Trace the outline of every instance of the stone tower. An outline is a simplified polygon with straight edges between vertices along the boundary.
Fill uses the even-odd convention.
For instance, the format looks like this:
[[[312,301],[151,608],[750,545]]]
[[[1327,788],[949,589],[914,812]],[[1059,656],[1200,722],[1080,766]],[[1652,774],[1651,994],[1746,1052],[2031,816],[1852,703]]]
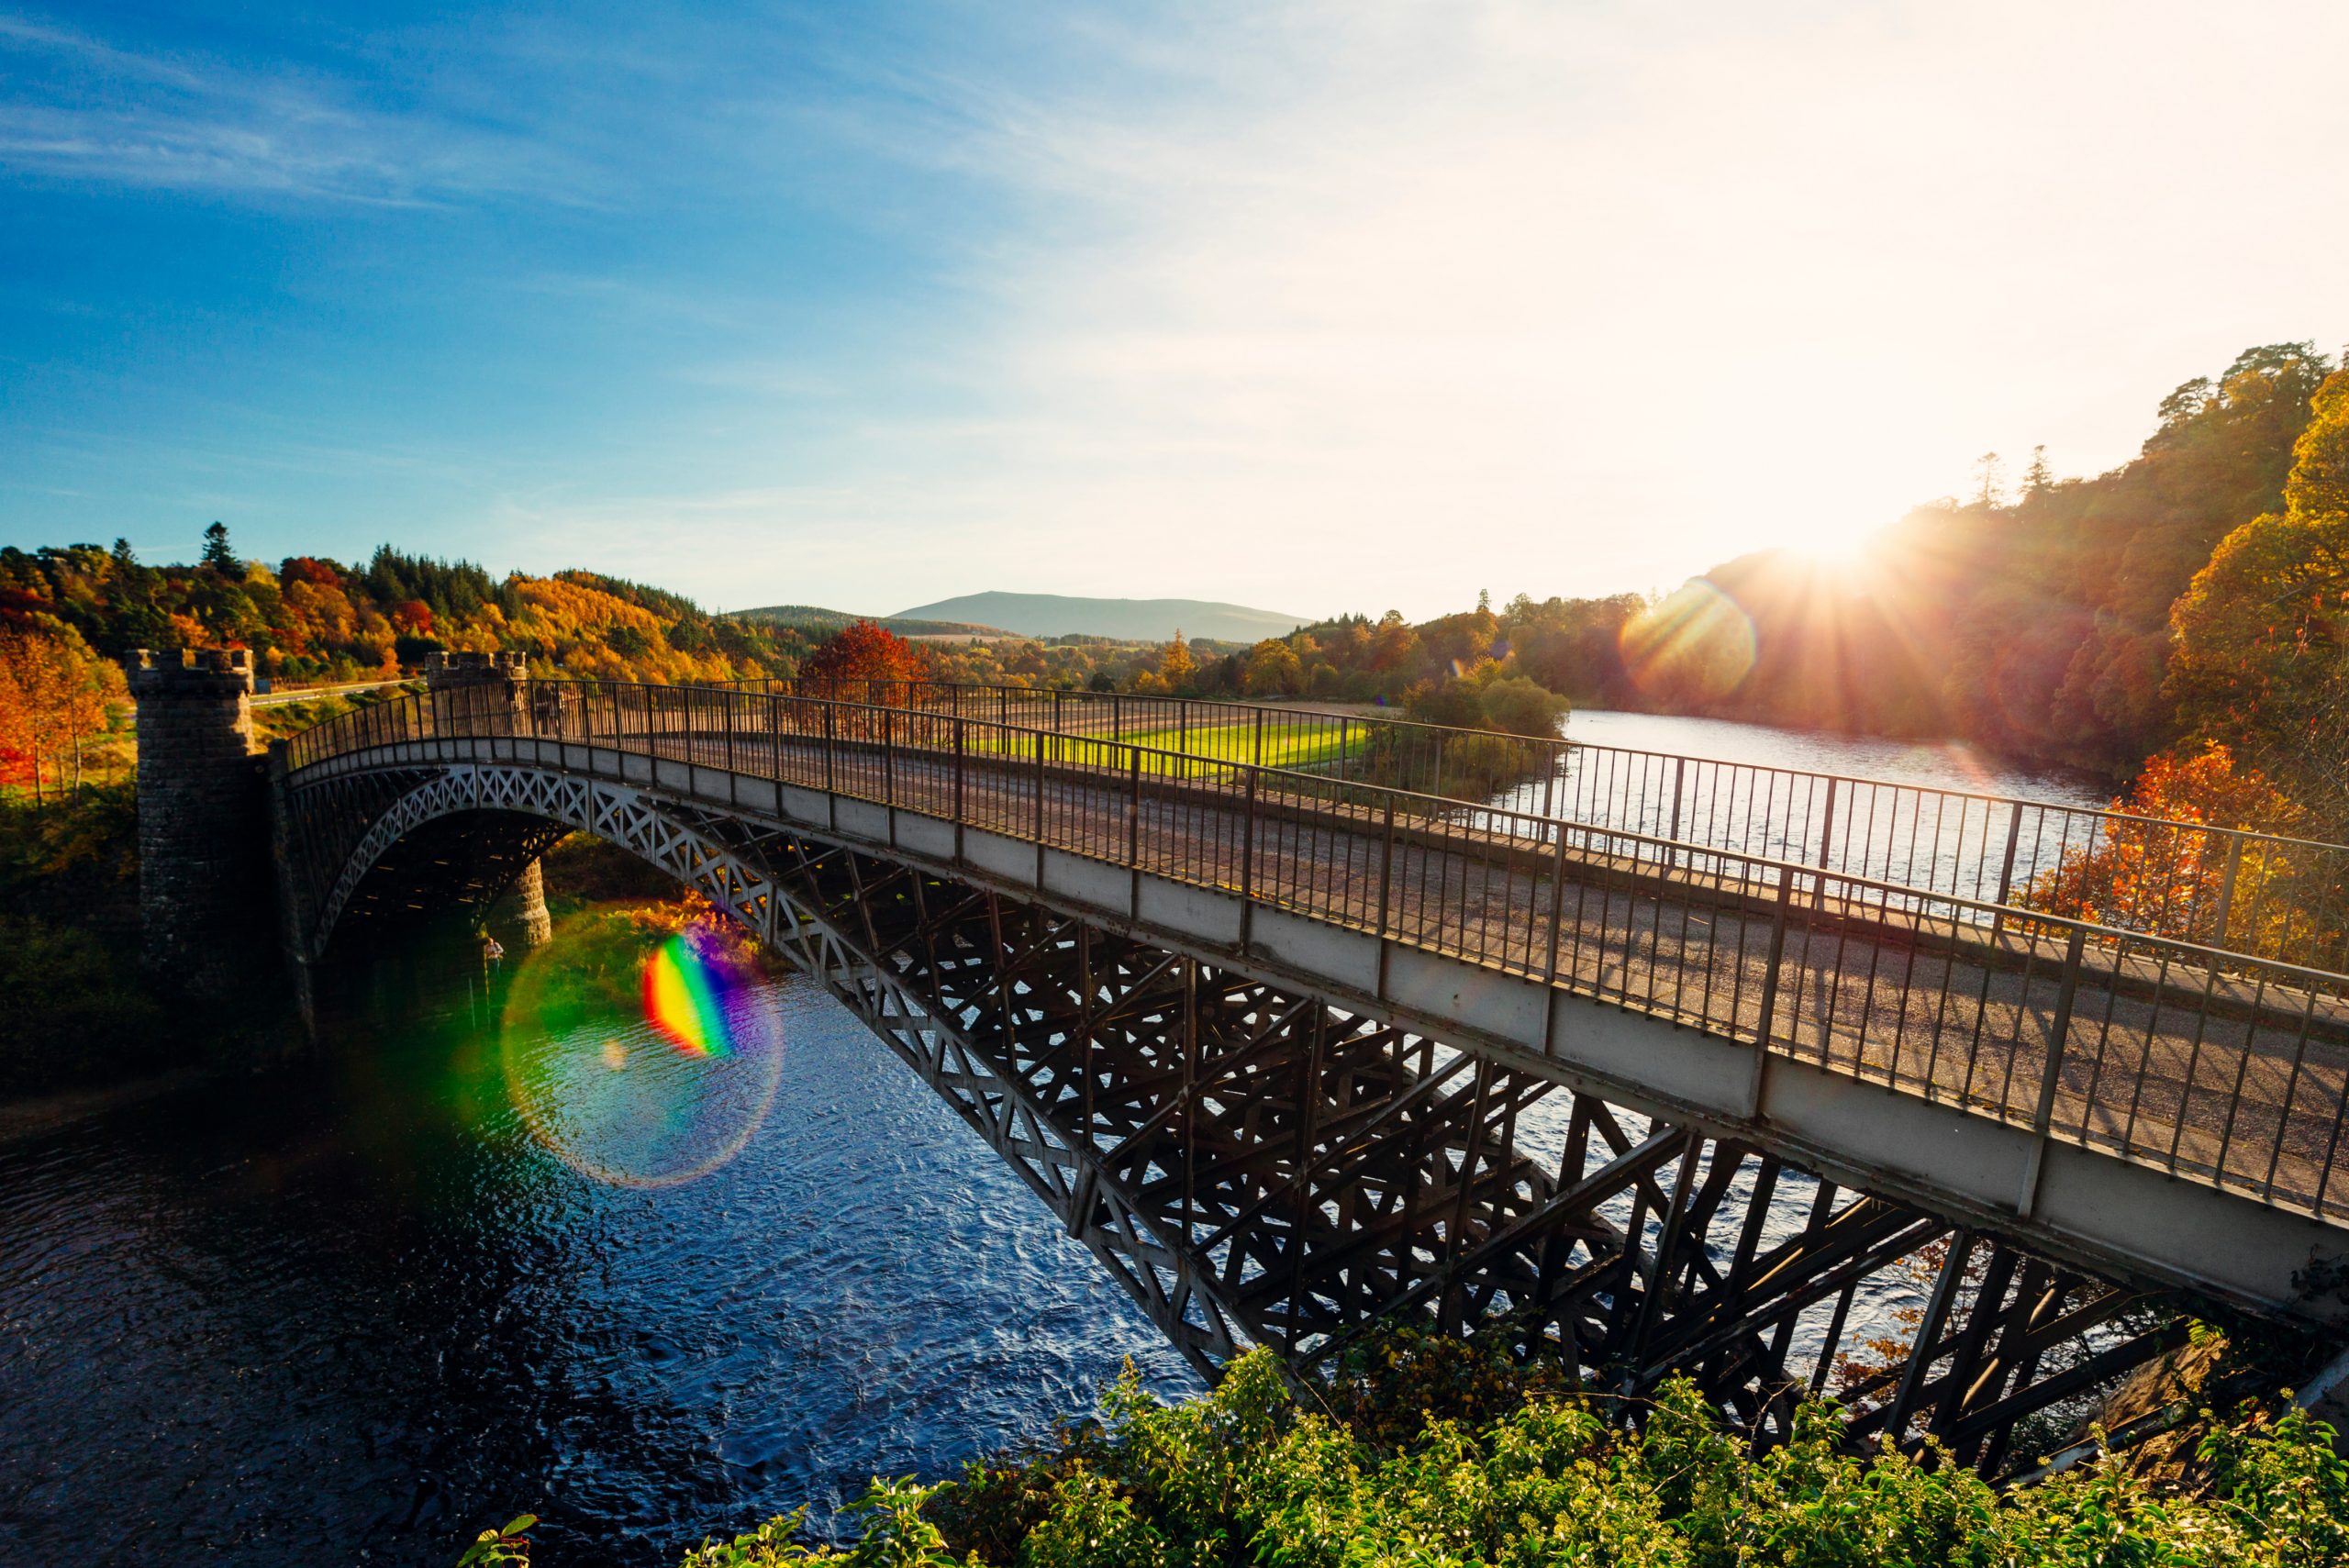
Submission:
[[[517,652],[438,652],[429,656],[424,668],[427,688],[436,704],[444,704],[477,729],[485,718],[495,733],[526,733],[529,729],[525,655]],[[543,870],[535,859],[525,866],[513,885],[517,941],[527,948],[550,941],[552,927],[544,897]]]
[[[139,883],[143,964],[164,987],[201,1001],[225,1003],[249,996],[251,981],[274,946],[263,764],[255,744],[250,702],[254,681],[249,651],[241,650],[161,656],[142,649],[132,652],[127,672],[137,711]]]

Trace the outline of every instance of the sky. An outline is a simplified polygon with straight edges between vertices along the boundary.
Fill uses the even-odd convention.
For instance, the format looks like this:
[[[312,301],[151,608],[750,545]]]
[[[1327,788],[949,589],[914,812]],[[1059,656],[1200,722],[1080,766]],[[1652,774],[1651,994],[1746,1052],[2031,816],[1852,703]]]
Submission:
[[[1837,552],[1919,502],[1971,491],[1980,452],[2092,474],[2132,456],[2165,392],[2259,342],[2349,340],[2349,5],[2310,4],[1388,4],[629,6],[6,8],[0,0],[0,544],[129,539],[147,561],[192,560],[216,517],[243,555],[365,557],[378,543],[538,573],[577,565],[678,589],[718,609],[788,601],[878,614],[980,589],[1230,600],[1306,616],[1397,607],[1415,618],[1508,596],[1650,591],[1769,545]]]

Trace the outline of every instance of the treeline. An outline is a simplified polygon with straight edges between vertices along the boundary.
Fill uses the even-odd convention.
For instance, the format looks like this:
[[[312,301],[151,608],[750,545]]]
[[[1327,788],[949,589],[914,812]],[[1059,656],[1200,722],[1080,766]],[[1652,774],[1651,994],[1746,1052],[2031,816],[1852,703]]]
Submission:
[[[495,579],[478,565],[406,555],[386,545],[362,565],[304,554],[272,564],[239,559],[224,526],[215,523],[195,565],[147,565],[126,543],[0,550],[0,624],[66,628],[103,657],[117,661],[134,648],[240,647],[252,650],[259,673],[277,682],[309,684],[397,676],[435,651],[521,650],[540,673],[674,680],[788,673],[810,644],[789,630],[749,626],[708,615],[678,595],[582,571]]]

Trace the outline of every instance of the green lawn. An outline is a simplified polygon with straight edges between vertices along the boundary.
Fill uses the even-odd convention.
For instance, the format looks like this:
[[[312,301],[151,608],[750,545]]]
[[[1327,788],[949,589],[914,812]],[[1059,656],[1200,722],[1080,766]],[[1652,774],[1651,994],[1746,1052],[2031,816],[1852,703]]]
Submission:
[[[1123,743],[1217,762],[1252,761],[1256,731],[1252,722],[1232,722],[1129,732],[1121,738]],[[1341,751],[1340,732],[1335,723],[1301,734],[1268,728],[1264,733],[1263,764],[1274,767],[1309,767],[1336,761]],[[1097,766],[1111,762],[1107,733],[1097,736],[1049,736],[1045,754],[1048,761]],[[1032,743],[1027,737],[988,732],[970,738],[970,750],[1030,755]],[[1365,727],[1355,727],[1344,750],[1359,755],[1367,744]]]

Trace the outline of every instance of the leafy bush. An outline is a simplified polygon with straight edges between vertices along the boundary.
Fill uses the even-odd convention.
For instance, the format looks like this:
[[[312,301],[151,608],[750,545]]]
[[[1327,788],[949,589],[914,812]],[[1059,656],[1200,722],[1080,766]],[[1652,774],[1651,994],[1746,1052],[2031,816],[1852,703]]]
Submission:
[[[1527,677],[1518,676],[1496,680],[1485,688],[1481,699],[1483,718],[1495,729],[1528,737],[1554,738],[1559,734],[1560,721],[1566,716],[1567,705],[1564,700]]]
[[[765,1568],[808,1563],[1117,1568],[1252,1562],[1270,1568],[1349,1568],[1354,1564],[1613,1564],[1698,1568],[1767,1563],[1812,1568],[1884,1564],[2210,1565],[2302,1568],[2349,1560],[2349,1469],[2331,1451],[2332,1429],[2301,1412],[2250,1419],[2209,1440],[2218,1493],[2207,1501],[2162,1493],[2117,1464],[2096,1462],[2006,1495],[1938,1452],[1853,1454],[1833,1406],[1811,1402],[1797,1410],[1792,1440],[1755,1459],[1690,1382],[1668,1383],[1630,1425],[1626,1405],[1545,1386],[1478,1351],[1393,1341],[1298,1404],[1267,1351],[1243,1356],[1211,1394],[1169,1407],[1142,1391],[1130,1373],[1106,1395],[1098,1422],[1066,1430],[1046,1452],[968,1470],[939,1485],[878,1481],[850,1514],[859,1533],[841,1548],[797,1543],[800,1515],[687,1555],[687,1568]],[[1436,1396],[1418,1422],[1397,1419],[1413,1389]]]

